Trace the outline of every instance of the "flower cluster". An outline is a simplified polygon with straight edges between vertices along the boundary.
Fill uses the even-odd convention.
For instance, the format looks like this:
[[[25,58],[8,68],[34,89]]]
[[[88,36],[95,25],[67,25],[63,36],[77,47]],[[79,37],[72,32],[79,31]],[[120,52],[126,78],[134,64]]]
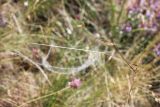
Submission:
[[[157,45],[156,46],[154,49],[155,52],[157,56],[160,56],[160,43]]]
[[[160,21],[160,0],[130,0],[133,1],[131,5],[130,3],[127,7],[128,15],[128,17],[133,18],[135,18],[139,20],[139,24],[138,27],[140,28],[144,28],[142,29],[147,30],[155,32],[157,31],[158,27],[159,26],[157,22]]]
[[[71,80],[68,84],[71,88],[79,88],[81,84],[81,80],[79,78],[75,78]]]

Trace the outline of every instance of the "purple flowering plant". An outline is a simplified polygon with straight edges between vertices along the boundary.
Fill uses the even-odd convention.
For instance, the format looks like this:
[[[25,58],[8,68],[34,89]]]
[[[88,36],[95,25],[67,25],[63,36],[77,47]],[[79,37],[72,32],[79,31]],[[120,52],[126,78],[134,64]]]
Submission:
[[[156,55],[159,56],[160,56],[160,42],[159,45],[158,43],[154,49]]]

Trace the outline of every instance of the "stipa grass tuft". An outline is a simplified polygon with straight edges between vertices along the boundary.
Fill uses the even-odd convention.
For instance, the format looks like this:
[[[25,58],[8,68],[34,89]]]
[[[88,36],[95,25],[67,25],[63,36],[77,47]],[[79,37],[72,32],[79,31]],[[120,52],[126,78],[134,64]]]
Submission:
[[[62,0],[56,1],[58,0],[25,0],[19,1],[15,0],[12,0],[1,3],[0,20],[0,75],[0,95],[2,96],[0,100],[0,106],[6,107],[10,106],[17,107],[68,107],[121,107],[146,107],[159,106],[159,88],[160,80],[159,72],[160,68],[159,47],[160,36],[159,35],[159,25],[158,10],[160,7],[156,4],[160,3],[159,1],[154,1],[149,2],[145,0],[139,0],[142,2],[137,2],[137,0],[132,0],[131,4],[124,0],[122,2],[117,0]]]

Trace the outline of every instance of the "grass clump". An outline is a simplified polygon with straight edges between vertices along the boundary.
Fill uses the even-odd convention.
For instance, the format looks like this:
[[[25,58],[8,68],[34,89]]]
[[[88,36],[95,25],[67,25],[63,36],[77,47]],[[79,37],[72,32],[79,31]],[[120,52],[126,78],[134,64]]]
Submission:
[[[15,0],[12,0],[1,3],[0,22],[0,72],[2,76],[0,78],[0,96],[1,94],[0,106],[7,107],[10,105],[14,107],[97,107],[159,107],[159,78],[160,80],[159,71],[159,51],[160,53],[159,44],[160,39],[159,28],[159,15],[158,11],[160,2],[156,1],[152,1],[152,3],[145,1],[140,3],[136,0],[132,0],[133,3],[129,3],[125,0],[120,1],[116,0],[58,0],[23,0],[19,1]],[[15,81],[9,82],[12,78]],[[17,80],[21,80],[16,84],[15,84]],[[5,93],[10,90],[10,94]],[[22,99],[17,102],[17,99]]]

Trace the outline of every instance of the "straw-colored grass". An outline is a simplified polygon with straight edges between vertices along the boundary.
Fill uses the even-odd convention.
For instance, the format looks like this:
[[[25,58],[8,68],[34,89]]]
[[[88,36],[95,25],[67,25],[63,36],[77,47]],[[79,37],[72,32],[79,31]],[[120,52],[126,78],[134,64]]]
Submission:
[[[0,13],[3,17],[0,21],[7,21],[6,25],[0,27],[0,91],[0,107],[81,107],[159,107],[160,105],[158,102],[159,93],[155,89],[159,89],[159,84],[160,74],[158,73],[160,69],[158,61],[160,60],[154,53],[153,49],[160,40],[160,36],[159,32],[150,35],[143,30],[145,29],[134,29],[128,36],[121,34],[119,26],[127,19],[126,4],[125,0],[121,5],[117,5],[116,0],[23,0],[15,2],[17,0],[9,0],[1,4]],[[76,89],[71,88],[68,84],[72,77],[80,78],[82,82],[81,87]]]

